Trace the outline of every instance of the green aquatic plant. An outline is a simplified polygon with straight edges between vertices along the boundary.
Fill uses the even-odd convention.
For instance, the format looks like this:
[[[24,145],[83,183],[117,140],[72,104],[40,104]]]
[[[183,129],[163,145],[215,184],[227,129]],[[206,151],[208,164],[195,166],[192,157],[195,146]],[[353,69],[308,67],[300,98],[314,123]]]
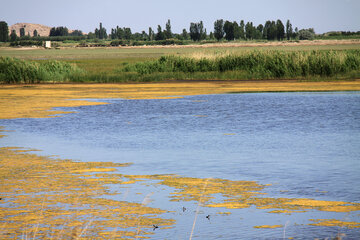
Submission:
[[[142,75],[169,72],[175,73],[178,72],[186,73],[207,72],[218,72],[222,73],[230,71],[238,71],[248,73],[249,78],[267,78],[302,77],[315,76],[328,77],[360,70],[360,50],[334,51],[331,50],[323,51],[316,50],[312,51],[296,51],[290,52],[273,50],[267,51],[253,51],[240,54],[230,54],[223,56],[197,58],[169,55],[170,56],[163,56],[156,60],[149,61],[126,65],[123,69],[123,72],[134,72]]]
[[[55,61],[57,60],[51,60],[38,62],[30,61],[26,61],[15,58],[7,57],[0,57],[0,83],[5,83],[9,84],[18,83],[29,83],[52,82],[65,82],[76,76],[80,75],[85,72],[76,66],[76,65],[65,62]]]

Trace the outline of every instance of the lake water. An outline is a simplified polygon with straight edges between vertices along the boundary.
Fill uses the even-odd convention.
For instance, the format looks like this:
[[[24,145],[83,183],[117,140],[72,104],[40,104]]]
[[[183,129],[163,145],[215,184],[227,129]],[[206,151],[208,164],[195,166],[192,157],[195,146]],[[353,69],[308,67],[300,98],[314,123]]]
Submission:
[[[306,198],[335,201],[360,202],[360,92],[338,92],[336,93],[260,93],[188,96],[178,99],[144,100],[125,100],[121,99],[101,100],[112,104],[105,105],[65,108],[78,112],[51,119],[26,119],[0,120],[0,125],[15,132],[8,133],[8,137],[0,139],[1,146],[14,146],[41,149],[43,155],[56,155],[60,157],[84,161],[132,162],[132,165],[121,170],[124,174],[177,174],[187,177],[256,181],[260,184],[272,184],[265,189],[267,197],[280,198]],[[359,212],[343,213],[312,211],[304,213],[282,214],[272,214],[254,207],[245,209],[221,209],[202,207],[195,228],[194,239],[283,238],[285,228],[269,229],[254,229],[253,226],[272,223],[286,225],[286,236],[299,238],[331,237],[342,231],[350,238],[360,237],[360,230],[341,228],[308,226],[308,219],[337,219],[345,221],[360,221]],[[194,219],[196,204],[192,202],[168,202],[171,188],[146,187],[138,184],[129,187],[131,192],[154,192],[150,206],[178,212],[165,214],[170,218],[174,218],[178,223],[171,229],[157,230],[152,239],[188,239]],[[184,205],[190,210],[181,215],[179,209]],[[142,197],[138,197],[134,194],[131,200],[141,202]],[[225,216],[217,213],[221,211],[232,212]],[[213,216],[210,220],[204,217],[209,214]]]

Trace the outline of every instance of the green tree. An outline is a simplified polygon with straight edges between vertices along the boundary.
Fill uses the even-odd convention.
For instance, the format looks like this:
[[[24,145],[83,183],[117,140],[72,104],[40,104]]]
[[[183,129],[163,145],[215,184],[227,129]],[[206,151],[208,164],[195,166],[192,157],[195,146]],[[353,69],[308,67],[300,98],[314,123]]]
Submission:
[[[310,28],[308,29],[301,29],[298,34],[299,34],[299,39],[302,40],[313,40],[315,37],[315,33],[314,29]]]
[[[214,36],[219,42],[224,36],[224,23],[223,19],[219,19],[214,22]]]
[[[171,27],[170,19],[169,18],[166,24],[165,34],[165,38],[168,39],[172,38],[173,36],[172,32]]]
[[[157,33],[155,37],[155,40],[159,41],[160,40],[164,40],[165,38],[164,32],[162,30],[161,26],[159,25],[158,24]]]
[[[232,22],[228,21],[227,20],[224,24],[224,29],[226,41],[227,40],[229,41],[234,40],[234,27]]]
[[[254,38],[254,33],[255,35],[253,23],[251,22],[247,22],[247,24],[245,26],[245,33],[246,39],[250,39],[250,40]]]
[[[277,40],[279,40],[279,41],[284,39],[285,37],[285,33],[284,26],[281,20],[278,19],[276,23],[276,32]]]
[[[127,40],[130,40],[132,37],[132,33],[131,28],[127,27],[126,29],[124,26],[123,31],[123,38]]]
[[[208,35],[207,34],[207,30],[205,27],[201,35],[201,40],[203,40],[207,39]]]
[[[124,28],[120,28],[118,25],[116,28],[116,32],[115,30],[116,34],[116,38],[119,39],[124,39]]]
[[[23,27],[21,28],[20,29],[20,37],[24,37],[25,35],[25,28]]]
[[[149,41],[153,41],[154,39],[154,34],[155,36],[154,32],[151,27],[149,27],[148,34],[148,39]]]
[[[10,36],[10,41],[13,42],[17,40],[17,37],[16,30],[12,30]]]
[[[99,39],[103,39],[104,37],[103,29],[102,24],[100,21],[98,35],[99,35]]]
[[[245,39],[245,27],[244,20],[242,20],[240,21],[239,30],[240,38],[243,39]]]
[[[277,36],[277,29],[275,21],[266,21],[263,31],[263,38],[267,39],[268,40],[275,40]]]
[[[9,38],[9,33],[8,24],[4,21],[0,21],[0,42],[7,42]]]
[[[146,41],[148,38],[148,36],[145,31],[142,31],[141,36],[143,41]]]
[[[204,29],[203,21],[200,21],[199,25],[200,39],[201,40],[202,40],[206,39],[207,33],[206,34],[206,29]]]
[[[209,37],[210,40],[213,40],[214,39],[214,35],[213,32],[210,32]]]
[[[37,37],[38,35],[38,33],[36,29],[33,31],[33,37]]]
[[[81,30],[75,30],[68,35],[72,36],[83,36],[83,34]]]
[[[234,39],[239,39],[241,38],[241,34],[240,27],[236,21],[233,22],[234,34]]]
[[[287,40],[289,40],[293,37],[293,33],[292,24],[291,25],[290,20],[287,20],[286,27],[286,34]]]
[[[95,39],[96,37],[95,33],[91,32],[90,31],[87,35],[87,39]]]
[[[189,39],[189,35],[187,31],[185,30],[187,29],[183,29],[182,34],[181,35],[183,40],[188,40]]]
[[[112,39],[116,39],[116,29],[111,28],[110,38]]]
[[[68,29],[65,27],[59,26],[61,27],[58,27],[54,28],[56,27],[51,28],[49,36],[66,36],[70,35],[68,33]]]
[[[293,35],[293,37],[295,40],[298,36],[298,32],[299,32],[297,27],[295,27]]]
[[[203,39],[204,39],[204,35],[203,22],[201,21],[198,23],[190,23],[190,38],[194,41],[199,41]]]
[[[100,21],[98,33],[99,37],[97,38],[102,39],[106,39],[107,37],[107,35],[106,28],[103,28],[102,24]]]
[[[261,24],[260,23],[257,27],[257,29],[261,35],[262,38],[264,28],[265,27]]]

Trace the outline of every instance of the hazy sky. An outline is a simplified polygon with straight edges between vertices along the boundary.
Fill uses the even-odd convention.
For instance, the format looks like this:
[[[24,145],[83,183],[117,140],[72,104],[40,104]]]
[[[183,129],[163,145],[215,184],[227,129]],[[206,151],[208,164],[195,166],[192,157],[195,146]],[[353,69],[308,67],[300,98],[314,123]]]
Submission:
[[[334,30],[355,31],[360,31],[360,0],[175,0],[98,0],[15,0],[0,0],[1,4],[0,13],[0,20],[6,21],[9,26],[18,22],[37,23],[52,26],[65,26],[71,29],[79,29],[85,32],[93,31],[101,21],[108,33],[118,25],[122,27],[129,27],[135,32],[148,31],[148,27],[152,27],[156,31],[158,23],[164,28],[167,19],[171,19],[172,31],[178,33],[184,28],[189,29],[190,22],[203,21],[208,33],[213,30],[214,20],[221,19],[239,22],[242,18],[245,22],[252,21],[255,25],[264,24],[266,20],[274,20],[281,19],[284,24],[289,18],[293,26],[300,29],[313,27],[317,33],[321,33]]]

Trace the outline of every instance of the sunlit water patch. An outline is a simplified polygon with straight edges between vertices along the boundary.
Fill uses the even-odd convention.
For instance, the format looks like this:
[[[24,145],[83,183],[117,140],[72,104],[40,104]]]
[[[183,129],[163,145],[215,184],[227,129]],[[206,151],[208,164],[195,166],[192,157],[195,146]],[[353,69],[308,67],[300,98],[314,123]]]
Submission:
[[[189,237],[195,217],[197,216],[194,239],[222,239],[260,237],[265,238],[288,237],[307,238],[335,236],[340,230],[350,237],[358,237],[359,205],[360,188],[355,184],[359,181],[360,163],[360,93],[346,93],[272,93],[190,96],[180,99],[124,100],[101,100],[112,104],[65,109],[78,113],[50,119],[27,119],[1,120],[0,125],[15,132],[4,133],[7,137],[0,140],[2,146],[14,146],[41,149],[40,155],[56,155],[63,159],[77,159],[81,161],[132,163],[117,173],[94,173],[98,179],[106,178],[110,189],[119,193],[107,198],[140,203],[149,196],[149,208],[168,210],[161,215],[166,219],[174,219],[177,223],[170,229],[154,228],[152,238],[185,239]],[[86,169],[81,170],[75,174],[86,174]],[[121,186],[117,183],[121,179]]]

